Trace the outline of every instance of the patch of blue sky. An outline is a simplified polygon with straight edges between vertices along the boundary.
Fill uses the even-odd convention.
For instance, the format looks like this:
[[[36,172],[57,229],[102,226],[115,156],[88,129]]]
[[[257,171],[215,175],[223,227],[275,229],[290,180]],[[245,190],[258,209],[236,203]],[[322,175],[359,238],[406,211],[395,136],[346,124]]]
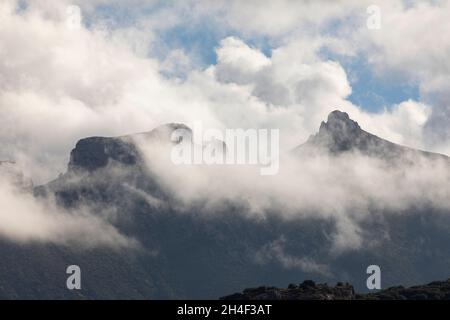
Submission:
[[[94,24],[100,21],[105,22],[111,27],[122,27],[120,28],[131,26],[136,23],[139,17],[146,14],[150,14],[153,7],[145,8],[147,7],[141,7],[139,11],[133,6],[124,6],[119,3],[113,3],[104,3],[98,4],[93,12],[89,12],[89,14],[83,13],[83,23],[89,28]]]
[[[383,74],[375,72],[374,67],[368,63],[364,56],[358,56],[351,59],[344,59],[340,62],[347,73],[352,90],[352,94],[348,98],[352,103],[359,106],[365,110],[375,112],[385,109],[389,109],[394,105],[410,99],[415,100],[420,100],[420,93],[417,84],[412,83],[405,78],[392,72],[383,73]]]
[[[195,57],[197,61],[203,66],[205,66],[216,63],[217,61],[215,50],[219,44],[220,40],[223,36],[222,32],[206,23],[200,23],[202,24],[190,25],[182,24],[166,30],[159,34],[161,42],[168,48],[171,50],[180,49],[184,50],[187,54]]]
[[[271,57],[272,50],[269,39],[264,37],[257,37],[249,38],[236,31],[224,30],[219,26],[215,25],[214,22],[205,20],[201,22],[188,25],[184,24],[176,26],[163,32],[160,36],[163,43],[172,49],[180,48],[189,54],[192,54],[197,57],[202,66],[213,65],[217,63],[216,48],[220,45],[220,41],[227,37],[233,36],[242,39],[248,45],[262,51],[266,56]]]

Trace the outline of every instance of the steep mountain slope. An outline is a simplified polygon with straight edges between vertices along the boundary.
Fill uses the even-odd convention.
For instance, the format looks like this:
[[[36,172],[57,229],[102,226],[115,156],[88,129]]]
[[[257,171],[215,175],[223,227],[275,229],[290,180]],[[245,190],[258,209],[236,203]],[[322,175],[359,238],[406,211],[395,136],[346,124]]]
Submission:
[[[447,212],[430,204],[408,209],[408,214],[385,215],[377,208],[370,220],[361,222],[361,226],[378,244],[339,253],[333,252],[333,240],[329,237],[337,228],[334,219],[321,216],[285,218],[277,212],[267,212],[261,219],[250,216],[245,202],[227,202],[213,208],[201,200],[187,205],[178,201],[173,192],[160,178],[157,166],[153,166],[152,157],[169,161],[170,146],[179,142],[170,140],[172,131],[181,128],[189,132],[189,128],[179,124],[170,124],[143,134],[114,138],[93,137],[80,140],[72,152],[67,172],[48,184],[34,188],[36,198],[54,197],[61,207],[73,210],[86,207],[112,224],[123,234],[135,240],[138,246],[129,248],[81,248],[75,244],[68,246],[41,244],[18,244],[4,240],[0,241],[0,252],[4,258],[0,264],[0,298],[214,298],[262,284],[281,286],[299,279],[314,279],[318,281],[351,281],[359,291],[364,290],[367,266],[374,263],[383,266],[383,286],[396,285],[409,285],[448,277],[450,262],[450,220]],[[351,151],[365,152],[368,156],[395,159],[399,154],[408,159],[418,154],[448,160],[443,156],[420,152],[395,145],[365,132],[344,113],[333,112],[321,127],[318,134],[310,138],[307,143],[294,150],[300,158],[330,150],[332,157]],[[65,267],[72,264],[80,265],[83,274],[81,291],[68,291],[65,286]]]

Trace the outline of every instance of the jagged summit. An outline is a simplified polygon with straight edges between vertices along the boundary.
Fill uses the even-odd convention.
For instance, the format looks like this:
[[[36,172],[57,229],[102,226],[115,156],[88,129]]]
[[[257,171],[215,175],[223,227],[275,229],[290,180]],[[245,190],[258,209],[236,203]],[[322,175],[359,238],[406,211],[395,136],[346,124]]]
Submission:
[[[329,114],[327,121],[321,123],[318,133],[310,137],[307,143],[326,148],[333,153],[338,152],[347,151],[356,147],[362,148],[366,148],[370,145],[379,143],[381,139],[362,130],[358,123],[350,118],[347,113],[336,110]]]
[[[327,132],[331,132],[335,134],[338,133],[358,133],[362,131],[362,130],[357,122],[351,119],[347,113],[339,111],[340,110],[336,110],[332,112],[328,115],[327,122],[322,122],[320,127],[319,132],[326,130]]]
[[[348,114],[348,113],[340,111],[341,110],[335,110],[329,113],[327,122],[338,121],[342,121],[346,122],[348,121],[357,123],[351,119],[350,118]]]
[[[447,156],[418,150],[399,145],[386,140],[363,130],[357,122],[351,119],[347,113],[337,110],[335,110],[328,115],[327,121],[321,123],[318,133],[313,135],[303,144],[294,149],[294,153],[301,155],[310,155],[324,152],[336,154],[355,151],[372,157],[381,158],[388,160],[396,160],[402,158],[410,158],[420,156],[424,156],[436,158],[440,158],[448,160]]]

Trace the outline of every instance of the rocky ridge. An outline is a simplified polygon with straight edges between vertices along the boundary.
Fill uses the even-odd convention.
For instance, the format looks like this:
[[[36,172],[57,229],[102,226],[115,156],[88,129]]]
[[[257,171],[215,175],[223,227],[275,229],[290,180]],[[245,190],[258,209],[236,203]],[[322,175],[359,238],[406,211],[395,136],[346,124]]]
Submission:
[[[238,293],[220,298],[222,300],[450,300],[450,279],[443,281],[435,281],[428,284],[414,286],[407,288],[400,286],[392,287],[372,293],[360,294],[356,293],[352,284],[339,282],[334,286],[330,286],[325,283],[321,284],[317,284],[313,281],[307,280],[300,284],[290,284],[287,288],[283,289],[272,287],[264,287],[245,289],[242,293]]]

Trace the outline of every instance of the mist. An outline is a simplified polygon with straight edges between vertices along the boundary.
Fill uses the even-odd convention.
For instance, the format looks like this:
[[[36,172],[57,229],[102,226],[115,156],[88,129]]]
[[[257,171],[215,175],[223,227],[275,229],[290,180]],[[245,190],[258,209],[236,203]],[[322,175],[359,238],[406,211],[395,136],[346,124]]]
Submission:
[[[10,174],[10,170],[5,170],[4,165],[0,165],[0,218],[2,222],[0,226],[0,237],[10,241],[24,244],[31,243],[47,243],[85,250],[96,247],[106,247],[112,249],[131,248],[137,245],[136,241],[123,235],[106,219],[98,214],[93,214],[88,206],[81,206],[75,210],[68,210],[57,204],[53,197],[35,197],[30,187],[17,183],[17,179]]]
[[[170,159],[171,144],[149,145],[138,139],[137,143],[145,157],[147,168],[171,195],[170,201],[182,211],[188,212],[201,204],[203,214],[212,216],[223,207],[231,203],[241,206],[243,215],[256,219],[263,219],[269,214],[275,214],[282,219],[298,219],[317,218],[335,221],[336,233],[332,234],[334,245],[333,250],[340,251],[360,248],[365,241],[365,231],[361,226],[383,215],[408,215],[410,210],[433,208],[446,214],[450,213],[450,160],[443,156],[431,156],[425,153],[400,153],[393,160],[389,155],[389,150],[385,150],[377,157],[367,155],[357,151],[334,154],[318,152],[298,157],[293,151],[280,154],[280,169],[278,174],[271,176],[260,175],[260,165],[205,165],[173,164]]]

